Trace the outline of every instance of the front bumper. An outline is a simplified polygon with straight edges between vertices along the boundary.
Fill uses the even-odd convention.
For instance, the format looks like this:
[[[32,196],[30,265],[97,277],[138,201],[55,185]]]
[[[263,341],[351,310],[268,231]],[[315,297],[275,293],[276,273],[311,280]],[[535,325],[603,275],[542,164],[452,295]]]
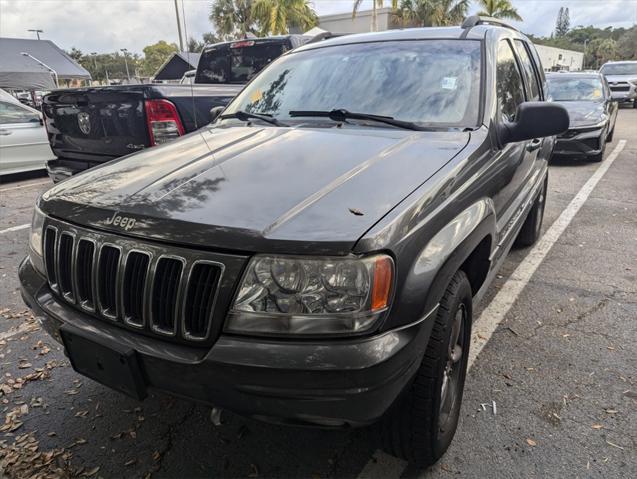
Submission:
[[[612,98],[620,101],[621,102],[626,102],[633,101],[637,100],[637,87],[631,83],[627,83],[620,86],[616,86],[610,85],[611,95]]]
[[[20,265],[19,272],[23,298],[48,333],[61,343],[59,328],[65,323],[79,329],[96,341],[114,342],[135,349],[141,367],[145,386],[259,419],[283,423],[329,427],[368,425],[381,417],[411,380],[420,363],[430,335],[436,308],[415,324],[366,338],[330,340],[292,341],[260,339],[223,335],[209,348],[185,346],[141,335],[87,315],[56,298],[43,277],[36,271],[27,257]]]
[[[106,161],[110,161],[108,159],[102,162],[95,162],[80,160],[75,160],[63,158],[57,158],[52,160],[47,161],[46,166],[47,172],[49,176],[54,183],[57,183],[97,165],[101,164]]]
[[[556,138],[553,154],[561,156],[579,156],[586,157],[598,155],[602,152],[606,136],[606,125],[605,127],[594,129],[587,128],[577,129],[570,129],[560,136]]]

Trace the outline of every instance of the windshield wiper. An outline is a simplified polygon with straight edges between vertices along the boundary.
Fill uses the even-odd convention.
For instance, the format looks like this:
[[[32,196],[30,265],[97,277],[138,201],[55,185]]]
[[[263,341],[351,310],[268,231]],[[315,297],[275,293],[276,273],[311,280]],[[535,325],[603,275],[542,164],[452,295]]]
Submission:
[[[330,111],[290,111],[289,114],[292,117],[326,117],[338,122],[343,122],[348,119],[369,120],[383,123],[397,127],[407,129],[419,131],[424,131],[428,128],[423,128],[412,122],[397,120],[392,117],[363,113],[359,113],[351,112],[345,109],[334,109]]]
[[[268,114],[258,114],[244,111],[240,110],[233,113],[228,114],[220,116],[221,119],[236,118],[242,121],[248,121],[251,119],[257,119],[270,124],[283,127],[290,126],[286,124],[281,122]]]

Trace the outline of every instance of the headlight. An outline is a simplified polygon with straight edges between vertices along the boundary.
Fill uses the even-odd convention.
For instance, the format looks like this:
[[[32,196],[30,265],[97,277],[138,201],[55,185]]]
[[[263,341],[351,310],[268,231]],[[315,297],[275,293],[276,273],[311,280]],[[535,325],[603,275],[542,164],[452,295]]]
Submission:
[[[29,243],[32,251],[38,255],[38,256],[42,257],[42,233],[45,217],[44,213],[36,206],[34,208]]]
[[[45,275],[45,270],[42,257],[43,256],[42,249],[42,236],[45,217],[44,213],[35,205],[34,210],[30,234],[29,238],[30,254],[31,261],[36,270]]]
[[[258,255],[252,258],[244,275],[225,326],[227,332],[250,334],[297,334],[306,335],[329,334],[356,334],[370,329],[388,307],[393,282],[394,266],[392,258],[383,254],[363,258],[343,257],[291,257]]]

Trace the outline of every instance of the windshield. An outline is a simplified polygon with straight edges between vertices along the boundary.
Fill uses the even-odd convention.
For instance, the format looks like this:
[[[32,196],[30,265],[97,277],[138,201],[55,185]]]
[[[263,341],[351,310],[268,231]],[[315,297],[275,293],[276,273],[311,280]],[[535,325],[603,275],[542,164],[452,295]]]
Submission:
[[[301,110],[328,111],[334,109],[343,109],[359,113],[389,116],[398,120],[412,122],[422,126],[459,127],[475,127],[478,123],[481,49],[478,40],[426,40],[422,41],[394,41],[333,46],[291,53],[274,62],[232,101],[224,113],[229,114],[240,111],[270,115],[287,123],[291,120],[307,122],[318,120],[310,118],[291,118],[290,111]]]
[[[217,84],[226,83],[243,84],[249,81],[267,65],[287,50],[286,44],[282,42],[259,43],[251,40],[222,45],[206,50],[200,59],[195,83],[207,83]]]
[[[606,75],[637,75],[637,62],[631,63],[607,64],[601,67],[600,72]]]
[[[549,77],[547,80],[549,96],[553,101],[602,101],[604,98],[602,81],[598,78],[555,78]]]

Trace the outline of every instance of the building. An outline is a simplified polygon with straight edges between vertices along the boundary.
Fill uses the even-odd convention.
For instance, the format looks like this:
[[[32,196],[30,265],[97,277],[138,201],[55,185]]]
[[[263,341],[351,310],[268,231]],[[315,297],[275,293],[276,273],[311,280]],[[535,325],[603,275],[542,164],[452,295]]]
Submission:
[[[537,44],[535,45],[541,60],[544,69],[548,71],[558,71],[562,70],[573,71],[579,71],[583,69],[584,53],[575,51]]]
[[[350,12],[321,16],[319,18],[319,27],[324,30],[334,33],[343,33],[347,34],[356,33],[363,33],[371,31],[372,19],[372,10],[364,10],[357,12],[356,17],[352,18],[352,12]],[[394,28],[392,20],[392,8],[379,8],[377,11],[377,30],[382,31]]]

